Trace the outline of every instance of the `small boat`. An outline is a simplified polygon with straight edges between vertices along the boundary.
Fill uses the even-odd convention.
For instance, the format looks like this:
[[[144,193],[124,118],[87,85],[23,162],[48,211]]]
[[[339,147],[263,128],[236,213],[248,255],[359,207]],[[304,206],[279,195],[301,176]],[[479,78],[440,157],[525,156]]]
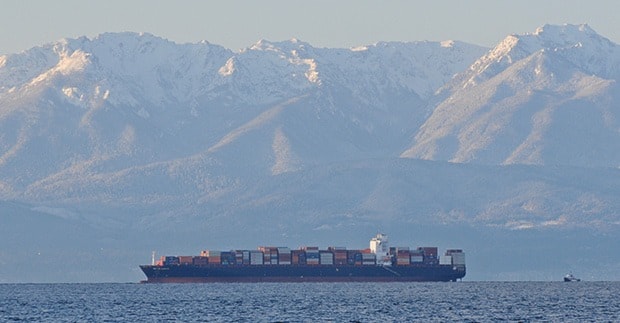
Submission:
[[[577,278],[573,275],[572,274],[568,274],[564,276],[564,282],[578,282],[582,280],[578,278]]]

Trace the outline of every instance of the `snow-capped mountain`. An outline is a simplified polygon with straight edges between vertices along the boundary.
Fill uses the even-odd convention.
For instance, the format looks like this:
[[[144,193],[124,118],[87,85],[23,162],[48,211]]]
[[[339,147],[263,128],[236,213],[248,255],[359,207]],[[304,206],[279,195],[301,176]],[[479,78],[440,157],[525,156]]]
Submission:
[[[92,38],[66,39],[0,58],[0,221],[9,225],[0,225],[0,281],[134,281],[140,279],[137,264],[150,260],[150,251],[191,254],[200,248],[243,248],[264,243],[294,246],[301,243],[363,246],[377,230],[384,230],[406,245],[419,243],[466,248],[473,279],[537,278],[570,265],[577,249],[588,264],[607,255],[617,242],[620,208],[618,187],[620,158],[618,114],[620,59],[617,46],[585,25],[544,26],[529,35],[511,35],[491,50],[461,42],[386,42],[346,49],[318,48],[297,39],[279,42],[261,41],[237,52],[210,43],[178,44],[146,33],[108,33]],[[555,257],[554,264],[539,268],[530,276],[520,276],[511,271],[533,263],[523,249],[539,246],[550,241],[545,251]],[[620,259],[607,256],[604,270],[591,271],[600,277],[617,278]],[[475,268],[491,257],[506,265]],[[60,268],[42,276],[39,268]]]
[[[530,34],[509,36],[444,87],[439,95],[440,102],[418,132],[411,147],[403,152],[403,157],[489,164],[526,164],[619,167],[620,163],[620,102],[618,82],[620,75],[620,48],[585,25],[573,25],[553,26],[547,25]]]
[[[0,156],[0,171],[4,192],[14,197],[26,193],[32,197],[49,192],[57,195],[59,183],[67,182],[66,192],[91,176],[151,167],[155,163],[184,163],[188,160],[209,159],[215,153],[231,155],[217,158],[225,165],[233,165],[241,148],[246,159],[237,168],[248,168],[246,160],[256,161],[250,171],[279,173],[299,168],[301,164],[396,155],[404,142],[400,134],[421,123],[425,110],[424,101],[432,91],[473,61],[484,49],[476,46],[455,42],[383,43],[356,49],[318,49],[298,40],[276,43],[263,40],[237,53],[209,43],[179,45],[147,34],[120,33],[62,41],[0,58],[0,107],[0,127],[5,132],[0,143],[4,148]],[[40,166],[41,156],[45,156],[45,164]]]

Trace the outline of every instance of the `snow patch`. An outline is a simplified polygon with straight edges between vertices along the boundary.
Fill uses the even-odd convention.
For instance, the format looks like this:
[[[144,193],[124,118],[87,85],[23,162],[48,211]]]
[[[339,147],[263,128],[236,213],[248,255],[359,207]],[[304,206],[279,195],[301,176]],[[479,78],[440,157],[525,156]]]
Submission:
[[[221,67],[218,71],[218,74],[222,76],[228,76],[232,75],[235,71],[235,67],[234,58],[229,58],[231,59],[228,59],[225,65]]]
[[[567,222],[567,217],[565,216],[561,216],[554,220],[544,221],[541,225],[545,227],[554,226],[558,226],[565,225]]]
[[[39,207],[35,207],[31,208],[31,210],[55,216],[64,219],[76,219],[80,217],[74,212],[73,211],[62,208],[49,207],[45,206],[37,206]]]
[[[446,48],[450,48],[454,47],[455,43],[453,40],[445,40],[440,42],[440,46]]]
[[[68,98],[80,101],[82,101],[84,97],[83,94],[81,94],[79,89],[76,87],[65,87],[61,89],[63,90],[62,91]]]
[[[317,70],[317,64],[315,60],[311,59],[306,59],[302,61],[309,66],[308,70],[306,71],[305,75],[308,80],[313,83],[320,83],[319,77],[319,73]]]
[[[525,230],[532,229],[535,227],[534,223],[527,221],[510,221],[505,224],[505,227],[511,230]]]
[[[369,48],[366,46],[356,46],[358,47],[353,47],[350,49],[352,52],[356,52],[367,51]]]
[[[239,138],[247,133],[259,128],[273,119],[281,113],[284,108],[288,105],[294,103],[301,98],[297,97],[280,104],[269,109],[259,115],[255,118],[243,125],[237,128],[230,132],[226,135],[216,144],[208,149],[208,152],[214,152],[225,146],[230,144]]]
[[[284,133],[281,127],[278,127],[275,132],[272,147],[275,159],[275,162],[272,168],[272,175],[278,175],[283,173],[292,172],[296,171],[300,169],[299,164],[299,159],[294,154],[290,143],[288,139]]]
[[[148,111],[143,107],[141,107],[136,113],[137,115],[145,119],[151,118],[150,117],[150,115]]]

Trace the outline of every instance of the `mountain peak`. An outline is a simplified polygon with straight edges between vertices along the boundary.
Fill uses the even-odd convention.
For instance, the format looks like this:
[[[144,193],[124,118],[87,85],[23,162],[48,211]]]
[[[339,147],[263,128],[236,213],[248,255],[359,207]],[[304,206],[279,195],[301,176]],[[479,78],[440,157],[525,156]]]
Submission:
[[[270,51],[275,51],[290,52],[293,50],[298,50],[304,48],[311,48],[312,46],[308,43],[300,40],[296,38],[291,38],[290,40],[275,42],[264,39],[260,39],[259,41],[247,48],[247,50]]]
[[[618,69],[616,60],[617,45],[599,34],[586,24],[575,25],[571,24],[555,25],[545,24],[531,33],[509,35],[496,46],[472,65],[469,70],[457,77],[457,83],[467,80],[464,86],[469,87],[489,79],[505,69],[512,64],[533,54],[540,51],[546,51],[550,53],[556,51],[563,52],[562,56],[580,66],[586,73],[604,76],[615,75]],[[587,67],[583,62],[594,62]]]
[[[445,40],[440,42],[441,47],[448,48],[454,47],[455,43],[455,41],[453,40]]]
[[[577,24],[579,25],[570,24],[556,25],[546,24],[536,29],[536,31],[531,35],[541,36],[545,36],[551,38],[562,38],[567,35],[583,33],[587,35],[595,35],[597,34],[589,25],[584,23],[585,24]]]

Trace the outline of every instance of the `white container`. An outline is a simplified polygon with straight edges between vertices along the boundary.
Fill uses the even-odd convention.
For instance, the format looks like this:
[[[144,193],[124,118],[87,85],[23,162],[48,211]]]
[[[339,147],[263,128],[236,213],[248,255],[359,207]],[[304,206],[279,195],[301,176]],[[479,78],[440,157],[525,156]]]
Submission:
[[[205,252],[206,256],[211,257],[220,257],[221,255],[221,251],[207,250]]]
[[[262,252],[251,252],[250,255],[250,264],[253,265],[260,265],[264,264],[264,257]]]
[[[411,256],[411,263],[422,263],[423,261],[423,256]]]
[[[452,265],[452,256],[440,256],[439,263],[441,265]]]
[[[452,264],[457,265],[465,265],[465,254],[463,253],[453,253],[452,256]]]
[[[376,260],[376,255],[371,253],[372,254],[362,254],[362,259],[363,261],[372,260],[372,261]]]
[[[332,253],[330,252],[321,252],[320,255],[320,264],[333,265],[334,257]]]

